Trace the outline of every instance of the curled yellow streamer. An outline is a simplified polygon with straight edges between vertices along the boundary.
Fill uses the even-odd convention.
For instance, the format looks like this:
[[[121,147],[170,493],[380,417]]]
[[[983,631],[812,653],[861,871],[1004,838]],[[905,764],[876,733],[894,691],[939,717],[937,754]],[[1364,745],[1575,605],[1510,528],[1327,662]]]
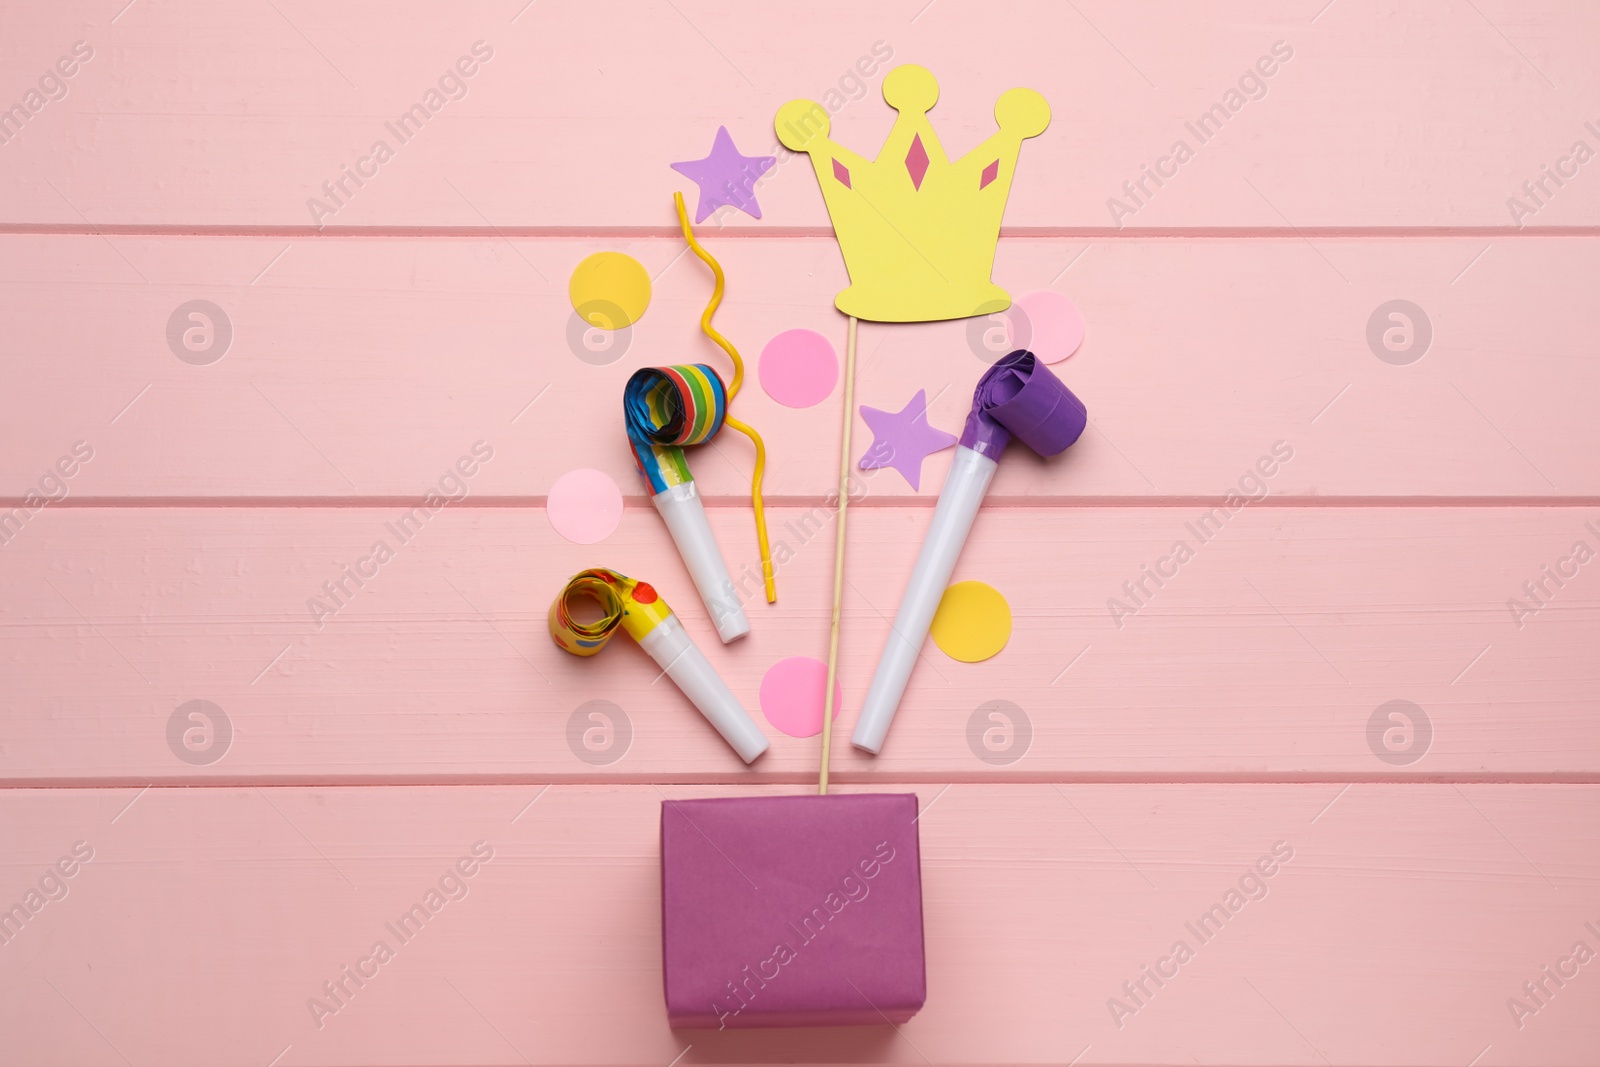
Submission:
[[[752,502],[757,531],[767,603],[776,601],[775,577],[763,507],[762,490],[766,453],[762,437],[750,426],[731,415],[731,402],[740,390],[745,374],[744,363],[735,347],[712,326],[712,319],[721,302],[725,287],[725,276],[720,264],[698,243],[691,229],[682,194],[675,191],[674,201],[683,236],[690,248],[712,271],[714,278],[714,290],[702,314],[700,322],[702,331],[728,355],[733,364],[734,372],[726,390],[730,408],[724,420],[727,425],[749,437],[755,448],[755,461],[752,482]]]

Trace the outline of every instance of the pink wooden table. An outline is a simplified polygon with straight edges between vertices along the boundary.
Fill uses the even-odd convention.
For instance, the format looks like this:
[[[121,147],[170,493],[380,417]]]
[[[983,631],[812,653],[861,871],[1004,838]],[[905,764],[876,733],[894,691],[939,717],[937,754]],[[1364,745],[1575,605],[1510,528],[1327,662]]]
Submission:
[[[1208,5],[895,0],[770,8],[693,0],[428,4],[60,0],[0,5],[0,397],[0,909],[0,1036],[0,1064],[475,1065],[795,1062],[1463,1065],[1600,1064],[1600,432],[1594,314],[1600,250],[1600,7],[1561,0],[1229,0]],[[893,120],[878,95],[884,54],[941,77],[935,123],[953,155],[987,137],[997,94],[1024,83],[1050,99],[1053,125],[1025,147],[994,274],[1013,294],[1054,288],[1084,309],[1089,340],[1059,371],[1091,408],[1092,428],[1061,462],[1007,459],[957,575],[999,587],[1017,618],[1011,644],[992,661],[963,665],[931,649],[881,758],[836,746],[839,789],[914,789],[920,799],[930,992],[925,1010],[901,1029],[674,1033],[661,1005],[656,820],[661,798],[800,791],[814,773],[816,742],[770,731],[774,750],[747,771],[631,647],[580,663],[550,645],[543,612],[568,573],[603,563],[656,582],[705,648],[718,644],[635,475],[615,415],[620,385],[634,367],[715,357],[695,328],[707,278],[676,237],[668,196],[723,123],[746,153],[769,153],[779,104],[835,92],[834,137],[871,156]],[[782,329],[844,333],[830,300],[846,279],[816,185],[804,165],[779,167],[758,190],[764,220],[724,213],[705,235],[731,277],[720,326],[752,357]],[[887,472],[853,515],[842,677],[847,724],[866,684],[950,453],[940,453],[916,492]],[[965,323],[863,328],[858,402],[895,411],[926,388],[935,426],[957,428],[979,371]],[[832,526],[783,568],[778,606],[754,605],[752,637],[713,655],[748,706],[776,660],[825,651]],[[627,251],[656,275],[654,300],[621,360],[598,367],[569,350],[566,277],[586,254]],[[809,410],[782,408],[753,386],[738,403],[768,438],[774,528],[812,512],[831,489],[840,394]],[[494,459],[335,616],[318,626],[305,604],[481,440]],[[1280,441],[1295,458],[1135,616],[1115,621],[1105,605]],[[603,545],[569,544],[546,520],[548,487],[578,465],[607,470],[627,494],[623,523]],[[307,206],[477,44],[475,73],[331,215]],[[752,562],[745,443],[728,439],[696,466],[734,570]],[[444,907],[360,985],[347,981],[392,920],[475,855]],[[620,759],[586,763],[568,741],[569,716],[591,698],[615,702],[632,736]],[[168,320],[197,299],[218,307],[232,331],[220,359],[176,357]],[[968,740],[974,712],[993,699],[1017,705],[1029,742],[996,762]],[[1187,932],[1273,849],[1290,855],[1212,938]],[[188,701],[209,701],[218,732],[194,763],[169,744],[169,721]],[[1429,328],[1395,353],[1369,343],[1369,319],[1396,299]],[[1221,102],[1228,120],[1202,141],[1188,127]]]

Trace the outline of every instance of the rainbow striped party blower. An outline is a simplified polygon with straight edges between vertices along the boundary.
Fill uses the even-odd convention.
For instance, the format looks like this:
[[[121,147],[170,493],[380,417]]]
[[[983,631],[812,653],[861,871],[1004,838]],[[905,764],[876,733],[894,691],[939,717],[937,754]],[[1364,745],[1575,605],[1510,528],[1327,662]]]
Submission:
[[[681,193],[674,193],[674,205],[687,246],[711,270],[715,286],[699,320],[702,332],[728,355],[734,369],[728,384],[706,363],[641,369],[631,376],[624,390],[624,420],[637,466],[649,486],[654,504],[666,523],[723,643],[729,643],[750,632],[750,625],[713,533],[682,449],[708,441],[726,425],[749,437],[756,453],[752,477],[752,502],[767,602],[776,601],[775,574],[765,520],[761,489],[766,459],[765,445],[754,428],[732,416],[728,403],[739,393],[746,372],[738,350],[711,325],[725,289],[725,276],[719,263],[699,244],[690,225]]]
[[[727,390],[720,376],[706,364],[642,368],[630,377],[624,391],[625,424],[637,466],[649,487],[654,506],[665,522],[724,644],[746,635],[751,628],[711,527],[683,449],[711,440],[720,430],[727,418]]]
[[[770,747],[766,737],[686,631],[679,619],[652,586],[603,567],[582,571],[570,579],[550,608],[547,621],[553,641],[563,650],[581,657],[596,655],[620,629],[626,630],[663,670],[746,763],[752,762]],[[598,605],[600,618],[583,621],[584,609]]]

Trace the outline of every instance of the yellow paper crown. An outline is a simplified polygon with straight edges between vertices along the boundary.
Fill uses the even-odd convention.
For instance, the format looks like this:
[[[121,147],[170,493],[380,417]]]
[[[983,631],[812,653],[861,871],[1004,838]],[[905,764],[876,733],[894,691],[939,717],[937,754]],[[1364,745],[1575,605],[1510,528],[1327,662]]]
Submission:
[[[1042,95],[1030,89],[1014,88],[1001,95],[994,110],[1000,130],[956,163],[947,158],[926,114],[938,99],[938,82],[925,67],[904,64],[887,74],[881,87],[885,101],[900,113],[877,159],[868,161],[831,141],[828,111],[808,99],[791,101],[779,109],[775,122],[778,139],[789,149],[810,155],[852,283],[836,297],[836,306],[847,315],[874,321],[901,322],[943,320],[997,312],[1010,307],[1010,295],[990,280],[1002,216],[1022,141],[1040,134],[1048,125],[1051,110]]]

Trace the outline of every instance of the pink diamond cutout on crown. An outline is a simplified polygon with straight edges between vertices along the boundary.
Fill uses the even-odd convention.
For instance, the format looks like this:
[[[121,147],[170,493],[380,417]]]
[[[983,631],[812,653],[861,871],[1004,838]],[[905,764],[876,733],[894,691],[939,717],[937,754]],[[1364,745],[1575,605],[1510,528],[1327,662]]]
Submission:
[[[980,190],[984,188],[998,177],[998,160],[995,160],[984,169],[981,175],[980,184]]]
[[[837,159],[833,159],[833,172],[836,179],[847,188],[851,187],[850,175],[848,169],[841,164]]]
[[[915,135],[906,159],[906,165],[915,187],[919,191],[929,165],[929,158],[918,135]]]

